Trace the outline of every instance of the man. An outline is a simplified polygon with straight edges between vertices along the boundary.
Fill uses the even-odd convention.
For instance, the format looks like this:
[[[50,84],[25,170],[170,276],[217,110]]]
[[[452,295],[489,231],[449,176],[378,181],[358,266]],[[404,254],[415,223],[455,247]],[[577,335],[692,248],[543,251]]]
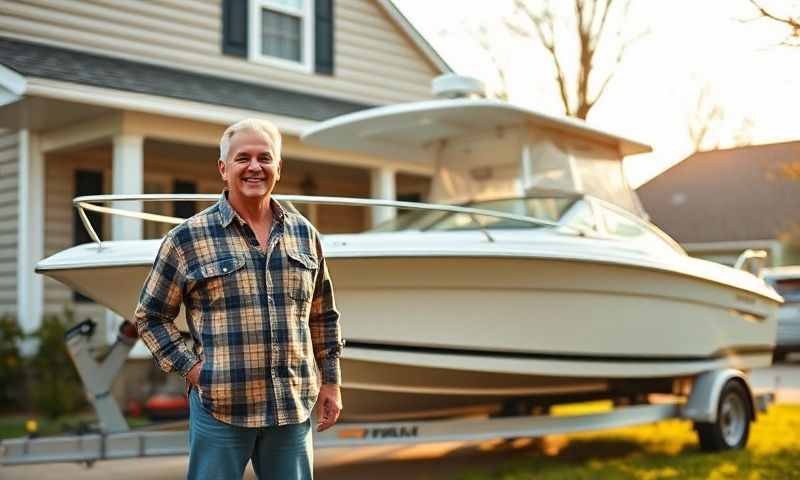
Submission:
[[[317,232],[304,217],[287,211],[270,196],[281,174],[281,137],[275,126],[266,121],[248,119],[230,126],[221,137],[218,169],[226,187],[217,203],[172,229],[164,239],[152,269],[145,282],[134,317],[141,337],[164,372],[177,371],[187,379],[190,399],[189,478],[241,478],[249,459],[259,479],[311,479],[313,469],[310,412],[317,401],[319,416],[318,432],[334,426],[341,410],[339,357],[343,343],[329,275]],[[194,347],[187,347],[174,323],[183,302]]]

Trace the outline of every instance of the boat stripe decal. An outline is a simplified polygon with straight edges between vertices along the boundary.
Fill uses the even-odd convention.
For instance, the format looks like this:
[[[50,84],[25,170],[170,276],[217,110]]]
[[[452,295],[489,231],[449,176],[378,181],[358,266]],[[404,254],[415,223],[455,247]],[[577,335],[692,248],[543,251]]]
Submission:
[[[709,361],[735,355],[771,354],[774,346],[768,345],[751,345],[735,346],[721,349],[707,356],[638,355],[601,355],[568,353],[526,352],[494,350],[469,349],[377,343],[367,341],[347,340],[346,347],[399,352],[480,356],[486,356],[523,359],[563,360],[599,362],[689,362]]]

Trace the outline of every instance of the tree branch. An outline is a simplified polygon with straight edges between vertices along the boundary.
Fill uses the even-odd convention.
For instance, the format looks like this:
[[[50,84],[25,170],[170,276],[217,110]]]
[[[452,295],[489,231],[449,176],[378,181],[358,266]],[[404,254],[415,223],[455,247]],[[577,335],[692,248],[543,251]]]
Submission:
[[[790,17],[782,18],[770,12],[763,7],[755,0],[750,0],[751,4],[757,9],[758,9],[762,16],[763,16],[778,22],[783,23],[793,28],[796,32],[800,31],[800,20]]]

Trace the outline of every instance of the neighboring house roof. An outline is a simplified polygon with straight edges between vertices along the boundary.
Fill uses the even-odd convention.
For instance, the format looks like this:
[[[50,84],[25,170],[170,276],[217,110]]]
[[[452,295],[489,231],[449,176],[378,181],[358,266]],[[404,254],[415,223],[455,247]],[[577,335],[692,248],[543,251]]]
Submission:
[[[398,25],[411,40],[442,73],[449,73],[453,72],[452,68],[446,62],[430,44],[419,32],[410,21],[394,4],[391,0],[377,0],[377,2]]]
[[[800,179],[790,179],[786,172],[789,165],[800,163],[800,141],[770,144],[695,153],[638,188],[637,191],[645,209],[650,215],[653,222],[681,243],[694,243],[775,239],[782,233],[792,230],[800,224]]]
[[[92,54],[75,50],[0,37],[0,63],[24,76],[52,79],[87,85],[188,100],[318,121],[374,106],[278,88],[128,60]]]

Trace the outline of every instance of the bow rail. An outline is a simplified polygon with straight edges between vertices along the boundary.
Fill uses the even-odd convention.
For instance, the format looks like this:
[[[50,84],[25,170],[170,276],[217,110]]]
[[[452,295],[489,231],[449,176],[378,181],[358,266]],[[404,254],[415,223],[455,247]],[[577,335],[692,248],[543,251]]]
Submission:
[[[271,196],[276,200],[291,203],[348,206],[381,207],[391,207],[401,209],[435,211],[466,214],[471,217],[490,241],[494,240],[475,217],[490,217],[540,226],[560,227],[576,235],[586,235],[584,231],[576,227],[536,218],[491,210],[470,208],[452,205],[397,201],[393,200],[344,197],[292,195],[275,194]],[[90,238],[102,248],[102,244],[85,211],[91,211],[131,218],[177,225],[184,221],[183,218],[130,210],[122,208],[97,205],[115,202],[203,201],[214,202],[219,199],[219,194],[110,194],[102,195],[79,196],[73,199],[73,204],[78,210],[79,216]]]

